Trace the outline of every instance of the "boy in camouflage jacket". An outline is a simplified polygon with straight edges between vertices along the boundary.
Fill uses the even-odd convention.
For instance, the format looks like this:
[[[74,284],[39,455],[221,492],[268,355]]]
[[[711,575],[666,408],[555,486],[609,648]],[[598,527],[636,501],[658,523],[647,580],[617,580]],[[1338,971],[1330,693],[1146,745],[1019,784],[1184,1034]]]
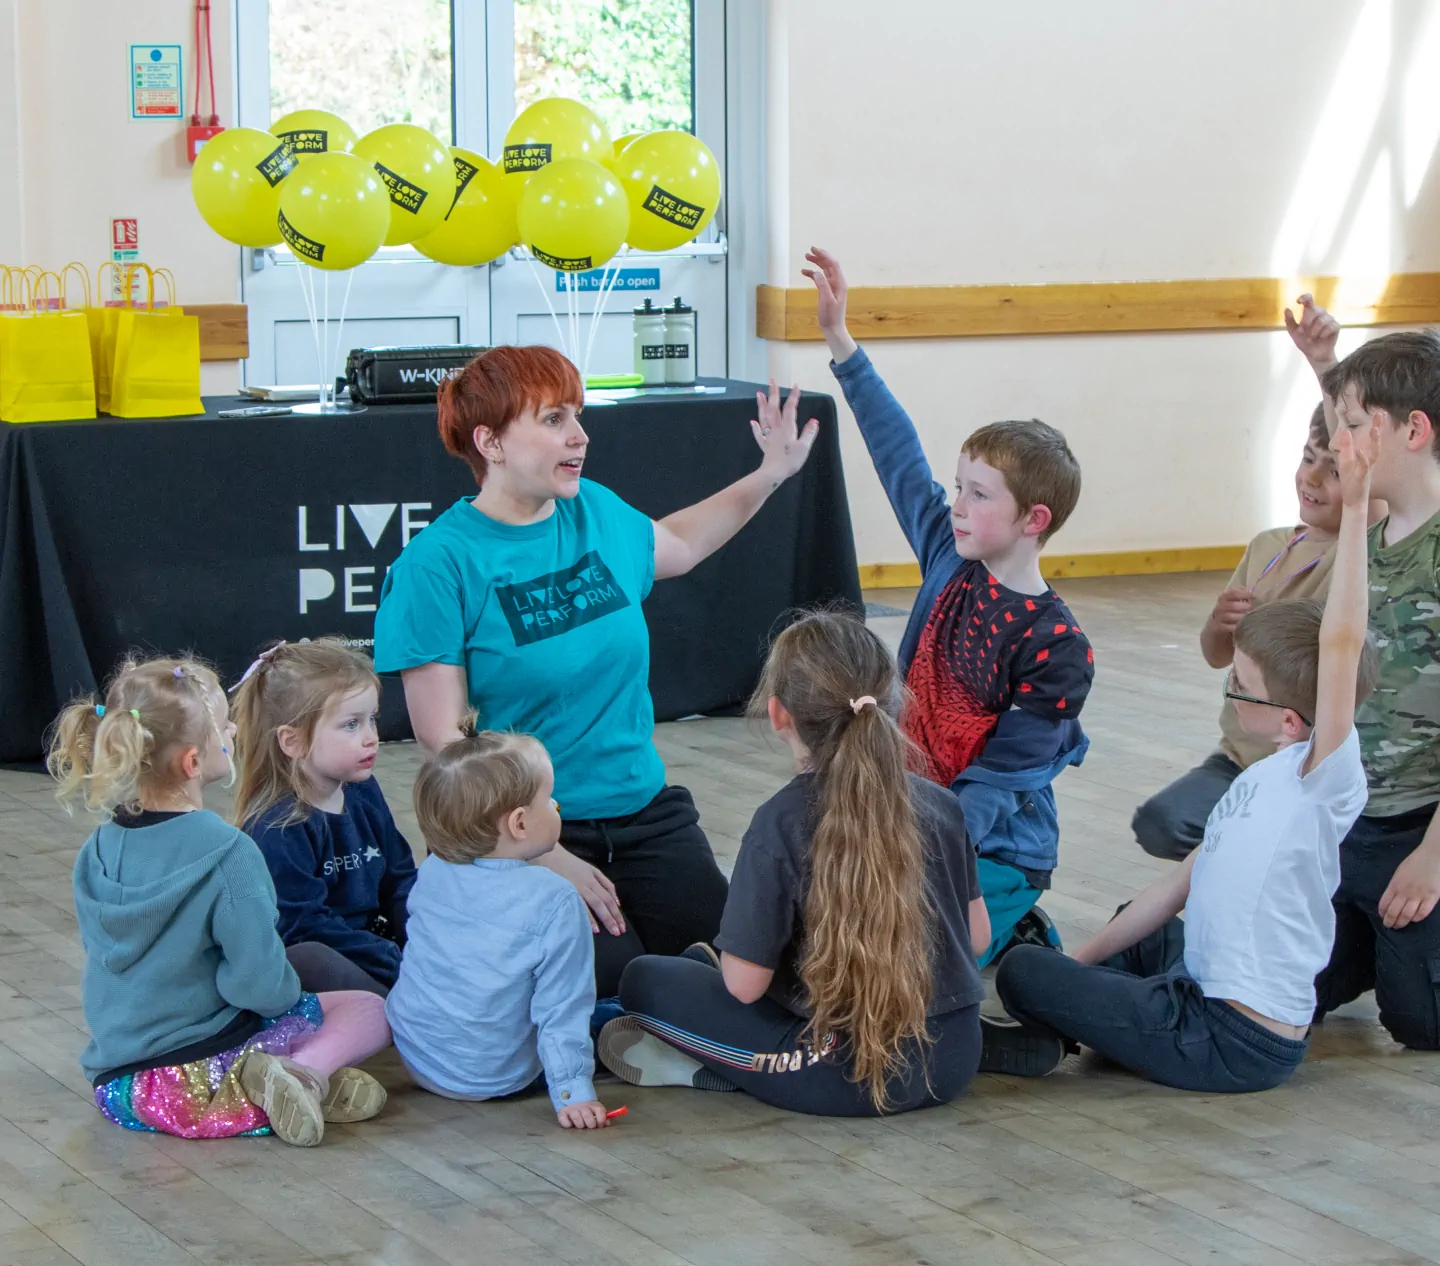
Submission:
[[[1374,987],[1383,1025],[1396,1040],[1413,1049],[1440,1050],[1440,916],[1434,913],[1440,890],[1440,578],[1440,332],[1392,333],[1369,342],[1324,374],[1322,382],[1336,425],[1364,434],[1377,416],[1381,423],[1381,452],[1373,470],[1372,495],[1389,503],[1390,515],[1369,530],[1370,629],[1381,659],[1377,689],[1355,718],[1369,787],[1367,807],[1341,846],[1341,884],[1335,895],[1336,935],[1330,963],[1317,978],[1317,1018]]]

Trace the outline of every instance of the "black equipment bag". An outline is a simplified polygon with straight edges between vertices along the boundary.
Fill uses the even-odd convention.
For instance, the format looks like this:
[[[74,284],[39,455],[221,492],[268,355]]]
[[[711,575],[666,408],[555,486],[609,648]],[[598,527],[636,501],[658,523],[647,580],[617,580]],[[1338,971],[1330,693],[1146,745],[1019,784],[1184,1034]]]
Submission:
[[[443,381],[461,370],[476,356],[489,349],[476,346],[445,345],[412,347],[383,347],[351,350],[347,359],[346,376],[351,400],[365,404],[398,404],[434,399],[438,388]]]

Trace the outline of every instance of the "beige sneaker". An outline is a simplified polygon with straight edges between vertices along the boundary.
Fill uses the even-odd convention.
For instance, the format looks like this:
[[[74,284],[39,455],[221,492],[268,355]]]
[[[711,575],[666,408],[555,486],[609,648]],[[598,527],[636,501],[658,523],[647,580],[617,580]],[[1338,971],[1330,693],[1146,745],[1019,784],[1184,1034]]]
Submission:
[[[352,1123],[373,1118],[384,1108],[388,1097],[385,1087],[370,1074],[354,1067],[341,1067],[331,1076],[328,1094],[321,1099],[323,1116],[326,1123]]]
[[[327,1078],[288,1059],[253,1050],[246,1057],[240,1072],[240,1083],[248,1099],[266,1113],[273,1133],[284,1142],[297,1146],[316,1146],[322,1141],[325,1121],[321,1104],[331,1094]]]

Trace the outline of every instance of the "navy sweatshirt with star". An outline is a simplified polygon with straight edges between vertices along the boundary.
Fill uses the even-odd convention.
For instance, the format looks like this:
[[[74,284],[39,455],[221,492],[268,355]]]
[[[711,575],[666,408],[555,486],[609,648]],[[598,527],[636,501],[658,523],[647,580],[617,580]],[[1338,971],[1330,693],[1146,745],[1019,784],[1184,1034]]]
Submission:
[[[309,942],[325,943],[386,986],[393,986],[398,975],[406,924],[408,895],[415,881],[416,869],[410,847],[398,828],[374,778],[345,786],[343,812],[328,813],[312,808],[302,821],[281,825],[292,811],[293,801],[288,799],[246,822],[243,829],[258,843],[274,881],[279,912],[278,930],[286,946]]]

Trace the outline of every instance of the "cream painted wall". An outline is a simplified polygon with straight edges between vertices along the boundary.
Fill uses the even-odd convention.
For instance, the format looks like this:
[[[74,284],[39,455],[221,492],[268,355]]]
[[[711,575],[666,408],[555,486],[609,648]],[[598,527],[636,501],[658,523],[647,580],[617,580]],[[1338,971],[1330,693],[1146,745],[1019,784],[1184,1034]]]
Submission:
[[[797,286],[805,246],[820,241],[840,255],[853,284],[1027,283],[1340,273],[1364,280],[1393,271],[1440,271],[1440,178],[1430,165],[1440,131],[1440,4],[1430,0],[1213,0],[1205,5],[1158,5],[1146,0],[1034,0],[1014,5],[893,0],[882,9],[863,0],[773,0],[771,19],[771,282]],[[995,418],[1040,416],[1065,430],[1086,472],[1081,505],[1052,548],[1060,553],[1237,543],[1294,513],[1289,481],[1316,391],[1283,332],[877,342],[868,349],[915,420],[943,484],[966,433]],[[903,561],[910,556],[846,413],[844,446],[861,562]],[[814,389],[835,390],[820,344],[770,344],[773,370]]]
[[[131,120],[128,91],[129,43],[179,43],[183,49],[186,98],[193,95],[193,4],[186,0],[0,0],[0,64],[5,72],[0,89],[0,171],[17,171],[13,192],[0,185],[0,259],[56,267],[76,258],[93,268],[108,257],[111,217],[139,217],[141,258],[175,272],[182,302],[233,302],[239,298],[238,252],[207,229],[192,206],[185,149],[185,120]],[[217,99],[223,120],[233,123],[231,8],[227,0],[212,0]],[[202,388],[207,393],[234,391],[238,380],[234,364],[203,365]]]

